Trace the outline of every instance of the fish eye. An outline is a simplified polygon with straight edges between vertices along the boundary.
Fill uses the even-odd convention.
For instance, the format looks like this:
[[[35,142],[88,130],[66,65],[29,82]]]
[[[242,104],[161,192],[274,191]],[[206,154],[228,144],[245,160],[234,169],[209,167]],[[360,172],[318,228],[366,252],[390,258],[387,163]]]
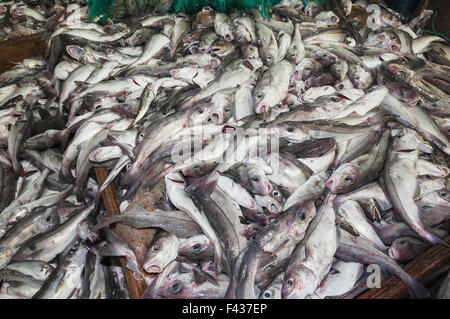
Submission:
[[[155,252],[156,252],[160,250],[160,246],[159,245],[156,245],[152,246],[152,251]]]
[[[293,285],[293,280],[292,279],[288,279],[286,282],[286,285],[290,287],[291,286]]]
[[[441,195],[443,197],[447,197],[448,195],[448,193],[446,192],[442,192]]]
[[[273,57],[269,56],[268,55],[267,60],[272,60],[272,58]]]
[[[270,298],[272,294],[271,293],[270,291],[266,291],[265,293],[264,291],[264,297],[266,298]]]
[[[299,216],[301,221],[304,221],[306,219],[306,215],[304,211],[302,211],[298,214],[301,216]]]
[[[345,176],[344,180],[350,184],[353,184],[354,181],[352,177],[350,176]]]
[[[228,109],[225,109],[226,114],[227,113],[230,113],[231,111],[231,110],[227,108]]]
[[[259,182],[259,178],[260,177],[254,176],[249,179],[253,182]]]
[[[427,174],[426,176],[425,174],[425,178],[430,179],[431,179],[431,176]]]
[[[257,96],[258,99],[261,99],[262,97],[261,93],[260,95],[259,93]]]
[[[281,108],[283,106],[281,104],[277,104],[276,106],[277,108]]]
[[[46,221],[46,222],[50,222],[51,218],[51,216],[47,216]]]
[[[203,113],[203,109],[199,108],[197,109],[198,113],[202,114]]]
[[[175,294],[180,292],[182,288],[182,284],[180,282],[176,282],[170,287],[172,288],[170,288],[173,293],[175,293]]]
[[[406,240],[402,240],[398,243],[402,245],[406,244]]]
[[[290,133],[293,133],[295,130],[294,126],[290,124],[287,124],[286,127],[286,131]]]
[[[274,191],[272,194],[274,195],[272,196],[278,196],[279,194],[279,192],[278,191]]]
[[[197,253],[201,251],[201,244],[198,243],[196,244],[192,247],[195,253],[196,251]]]

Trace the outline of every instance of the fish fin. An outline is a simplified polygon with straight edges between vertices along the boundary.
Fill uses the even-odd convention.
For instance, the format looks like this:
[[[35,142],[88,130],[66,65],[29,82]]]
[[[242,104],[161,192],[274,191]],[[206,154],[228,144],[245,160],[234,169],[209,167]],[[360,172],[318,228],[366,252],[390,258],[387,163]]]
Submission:
[[[348,232],[354,236],[358,236],[360,235],[357,229],[345,218],[341,216],[337,215],[336,218],[336,224],[342,229]]]

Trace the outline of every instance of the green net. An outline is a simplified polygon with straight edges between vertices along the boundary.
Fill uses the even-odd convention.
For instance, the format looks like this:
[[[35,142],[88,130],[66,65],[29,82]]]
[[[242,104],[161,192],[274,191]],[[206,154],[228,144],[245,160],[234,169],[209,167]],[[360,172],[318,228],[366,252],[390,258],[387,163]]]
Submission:
[[[92,20],[97,17],[101,16],[100,20],[106,19],[107,18],[111,16],[113,10],[114,0],[87,0],[87,4],[89,7],[89,19]]]
[[[221,12],[227,12],[234,9],[244,10],[248,9],[259,8],[264,17],[269,17],[268,11],[271,7],[279,3],[282,0],[208,0],[175,0],[173,4],[172,8],[174,12],[185,12],[191,14],[199,12],[203,7],[208,6],[212,7],[215,10]]]
[[[282,0],[174,0],[170,11],[177,13],[182,12],[189,14],[194,14],[200,11],[203,7],[208,6],[212,7],[215,10],[221,12],[228,12],[233,9],[244,10],[256,8],[260,9],[263,16],[267,17],[269,16],[268,11],[271,7],[279,3]],[[91,20],[97,17],[101,16],[100,21],[110,17],[113,15],[114,4],[114,0],[86,0],[89,7],[89,19]]]

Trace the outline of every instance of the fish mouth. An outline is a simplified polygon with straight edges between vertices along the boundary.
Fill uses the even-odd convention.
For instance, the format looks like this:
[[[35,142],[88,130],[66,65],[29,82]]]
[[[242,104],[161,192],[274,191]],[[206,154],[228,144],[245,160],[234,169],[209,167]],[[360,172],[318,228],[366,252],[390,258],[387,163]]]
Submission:
[[[212,59],[210,63],[211,67],[215,68],[216,67],[219,65],[219,61],[218,63],[217,59]]]
[[[247,60],[245,61],[243,61],[242,64],[247,68],[252,71],[254,71],[254,68],[252,64]]]
[[[145,271],[148,273],[161,273],[162,271],[161,267],[160,267],[156,265],[151,265],[147,267],[145,267]]]
[[[227,42],[231,42],[234,38],[233,35],[229,34],[227,34],[226,36],[225,34],[225,39]]]
[[[270,206],[269,210],[272,214],[276,214],[280,211],[279,210],[278,206],[274,203],[273,202]]]
[[[392,248],[392,247],[388,249],[388,253],[390,257],[396,260],[397,260],[398,256],[397,252]]]
[[[260,114],[265,113],[267,109],[266,105],[258,106],[260,105],[258,105],[255,110],[255,113]]]
[[[236,131],[236,128],[232,126],[228,125],[226,125],[222,128],[222,132],[223,134],[228,133],[230,133]]]
[[[328,179],[325,183],[326,186],[330,189],[332,193],[335,191],[333,187],[333,181],[332,179]]]
[[[215,113],[212,113],[210,116],[211,120],[216,124],[222,124],[220,118],[219,114]]]

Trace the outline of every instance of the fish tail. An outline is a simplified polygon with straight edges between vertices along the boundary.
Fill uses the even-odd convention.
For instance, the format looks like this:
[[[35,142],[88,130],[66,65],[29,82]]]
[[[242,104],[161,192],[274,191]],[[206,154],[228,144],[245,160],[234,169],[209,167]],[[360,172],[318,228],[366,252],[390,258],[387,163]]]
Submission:
[[[440,244],[448,248],[450,248],[450,244],[436,236],[436,235],[429,233],[429,236],[427,236],[427,239],[434,244]]]
[[[12,164],[13,170],[17,177],[18,176],[25,177],[25,172],[21,163],[16,159],[12,161]]]
[[[428,290],[425,286],[405,272],[402,279],[403,282],[407,288],[412,298],[422,299],[430,297],[430,294]]]
[[[70,169],[70,163],[64,163],[64,160],[63,163],[61,166],[59,173],[59,179],[62,181],[66,181],[70,183],[73,183],[75,180]]]

